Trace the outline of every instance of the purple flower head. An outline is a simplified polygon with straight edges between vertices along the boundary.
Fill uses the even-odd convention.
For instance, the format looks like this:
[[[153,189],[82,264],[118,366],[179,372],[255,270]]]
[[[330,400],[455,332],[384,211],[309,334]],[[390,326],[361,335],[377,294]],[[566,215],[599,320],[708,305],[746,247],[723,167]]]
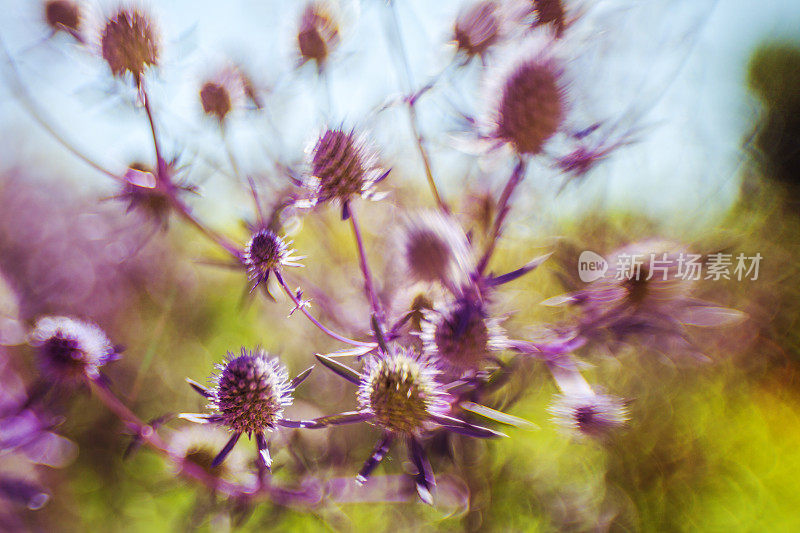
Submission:
[[[217,366],[219,373],[216,378],[209,406],[220,414],[223,423],[233,431],[251,434],[266,429],[272,429],[281,418],[285,407],[291,405],[293,388],[290,384],[286,367],[276,358],[272,358],[265,352],[259,349],[249,352],[242,347],[241,355],[235,357],[230,352],[226,363]]]
[[[290,249],[292,242],[286,241],[268,227],[255,232],[245,247],[242,260],[247,270],[250,281],[254,282],[253,290],[259,285],[268,281],[271,273],[278,271],[284,266],[293,267],[298,267],[302,266],[298,261],[303,258],[293,256],[294,250]]]
[[[475,269],[475,260],[468,239],[460,225],[450,217],[437,212],[423,212],[409,218],[403,229],[401,238],[403,258],[409,276],[416,280],[426,282],[438,282],[456,292],[469,281]]]
[[[563,427],[578,434],[594,437],[601,437],[624,425],[629,418],[627,407],[622,399],[602,394],[592,393],[588,394],[568,394],[558,395],[550,409],[554,421]]]
[[[532,8],[535,15],[535,25],[550,25],[556,38],[561,38],[566,27],[566,15],[562,0],[532,0]]]
[[[509,143],[519,155],[535,155],[542,152],[546,142],[558,131],[565,119],[567,107],[562,68],[556,59],[541,54],[515,64],[509,73],[503,78],[499,99],[494,110],[492,138],[501,143]]]
[[[260,470],[267,471],[272,465],[264,432],[270,432],[278,425],[297,428],[301,424],[283,418],[284,408],[292,404],[294,389],[311,373],[311,367],[290,381],[286,368],[279,360],[260,348],[249,351],[243,347],[238,357],[229,351],[227,361],[216,366],[218,373],[209,378],[214,386],[209,390],[190,380],[190,385],[200,394],[208,399],[212,414],[197,414],[183,413],[180,417],[199,423],[214,423],[225,426],[233,433],[228,442],[215,457],[211,464],[212,468],[221,464],[234,447],[243,433],[255,438],[258,451],[258,462]]]
[[[302,15],[297,37],[298,50],[300,54],[300,66],[312,60],[317,64],[318,72],[322,70],[331,52],[338,42],[339,38],[339,29],[333,14],[322,4],[318,2],[311,2],[306,7]]]
[[[450,303],[441,309],[426,313],[425,319],[421,324],[421,336],[424,353],[443,367],[461,373],[478,369],[481,365],[492,353],[503,349],[507,342],[500,324],[500,320],[486,317],[482,307],[469,299],[463,298]]]
[[[342,129],[326,129],[317,140],[310,153],[308,175],[303,185],[308,196],[297,203],[301,207],[312,207],[320,203],[331,201],[337,201],[344,204],[354,196],[360,196],[367,199],[378,199],[383,196],[375,193],[374,186],[389,174],[380,166],[376,152],[369,146],[364,138],[353,130],[348,132]]]
[[[399,349],[391,356],[370,357],[367,361],[359,383],[358,402],[362,411],[374,414],[373,422],[386,430],[401,434],[418,435],[431,420],[432,416],[446,414],[449,410],[448,396],[442,384],[437,381],[440,371],[432,362],[419,356],[411,350]]]
[[[86,377],[93,379],[98,377],[100,369],[105,363],[118,357],[117,350],[100,328],[94,324],[59,316],[52,316],[39,319],[30,335],[30,345],[38,347],[40,362],[44,373],[54,379],[70,381]]]
[[[177,161],[167,162],[165,169],[170,179],[157,179],[155,173],[146,165],[139,163],[132,163],[128,168],[124,176],[125,180],[122,191],[113,198],[127,203],[126,213],[134,211],[142,214],[146,218],[153,221],[163,229],[167,228],[174,201],[181,194],[187,192],[196,192],[196,188],[192,185],[177,179]]]
[[[483,58],[491,47],[499,40],[501,31],[501,23],[498,3],[490,0],[482,0],[474,4],[462,12],[456,20],[454,31],[454,39],[456,43],[458,52],[463,53],[467,61],[477,56]]]
[[[105,27],[102,31],[100,41],[102,56],[108,64],[113,75],[120,77],[127,72],[131,74],[138,87],[145,68],[157,64],[159,51],[158,36],[155,26],[149,16],[140,10],[127,8],[122,8],[106,22]]]

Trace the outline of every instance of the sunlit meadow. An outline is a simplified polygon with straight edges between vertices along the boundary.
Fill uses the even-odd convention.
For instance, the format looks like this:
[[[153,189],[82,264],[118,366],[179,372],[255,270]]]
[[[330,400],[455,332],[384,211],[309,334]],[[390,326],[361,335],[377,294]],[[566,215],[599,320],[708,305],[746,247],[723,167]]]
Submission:
[[[800,292],[797,284],[800,181],[800,9],[792,3],[715,0],[445,0],[198,1],[1,0],[0,29],[0,531],[800,531]]]

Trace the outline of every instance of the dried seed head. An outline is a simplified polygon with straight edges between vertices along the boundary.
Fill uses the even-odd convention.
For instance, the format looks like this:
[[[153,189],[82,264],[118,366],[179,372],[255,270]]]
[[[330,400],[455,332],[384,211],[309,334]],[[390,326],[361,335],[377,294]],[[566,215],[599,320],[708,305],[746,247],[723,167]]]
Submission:
[[[493,1],[479,1],[471,6],[459,16],[456,22],[454,32],[454,38],[457,44],[458,51],[463,53],[469,58],[476,56],[483,56],[492,45],[496,43],[500,35],[500,21],[498,15],[498,5]]]
[[[501,350],[505,344],[505,337],[497,319],[486,319],[480,307],[465,301],[456,301],[442,310],[426,313],[425,318],[421,325],[421,338],[423,342],[423,353],[443,366],[461,372],[477,369],[493,351]]]
[[[146,14],[135,9],[123,8],[108,20],[101,36],[101,45],[102,55],[115,76],[121,76],[128,72],[134,77],[135,83],[139,85],[141,77],[147,67],[157,64],[158,56],[158,37],[152,22]]]
[[[581,434],[594,437],[601,437],[606,435],[611,431],[624,425],[629,418],[628,410],[622,399],[602,394],[582,394],[580,395],[559,395],[551,406],[550,411],[555,422],[569,430],[575,431]]]
[[[475,267],[474,260],[468,240],[460,225],[452,218],[437,212],[424,212],[410,219],[404,227],[401,239],[404,259],[408,272],[413,279],[426,282],[439,282],[452,289],[456,289],[468,281]]]
[[[564,92],[561,82],[561,70],[554,60],[533,59],[522,63],[505,80],[495,119],[496,125],[495,136],[500,140],[512,144],[519,154],[537,155],[543,149],[544,145],[556,132],[564,120],[566,104]]]
[[[229,353],[226,363],[217,366],[219,373],[216,377],[216,385],[213,390],[210,407],[218,411],[222,418],[222,422],[233,431],[251,434],[266,429],[271,429],[282,416],[284,407],[291,405],[293,390],[289,381],[286,368],[275,358],[258,348],[250,352],[243,347],[239,356]]]
[[[338,26],[332,15],[322,4],[314,2],[307,5],[301,18],[297,39],[302,64],[311,61],[316,61],[317,67],[321,70],[331,51],[337,45],[339,34]]]
[[[378,163],[376,155],[354,131],[347,132],[341,129],[328,129],[318,139],[311,153],[310,168],[310,176],[306,186],[313,195],[308,204],[312,205],[332,200],[346,201],[356,194],[366,198],[374,195],[374,184],[384,176]]]
[[[256,97],[252,83],[236,65],[228,65],[202,84],[199,95],[203,110],[207,115],[216,118],[221,124],[234,108],[241,106],[248,90],[247,83],[253,99]]]
[[[430,362],[419,357],[413,351],[400,349],[397,353],[369,359],[363,372],[358,394],[360,407],[374,414],[376,423],[381,427],[390,431],[406,434],[419,434],[432,415],[447,413],[449,409],[446,392],[437,380],[439,372]]]
[[[45,19],[48,25],[55,31],[65,30],[74,35],[78,34],[81,23],[81,13],[79,5],[75,2],[71,0],[48,0],[45,4]]]
[[[97,377],[102,366],[117,355],[114,347],[101,329],[94,324],[60,316],[40,318],[30,335],[30,344],[39,348],[40,361],[44,372],[54,379],[75,380],[85,376],[92,378]]]

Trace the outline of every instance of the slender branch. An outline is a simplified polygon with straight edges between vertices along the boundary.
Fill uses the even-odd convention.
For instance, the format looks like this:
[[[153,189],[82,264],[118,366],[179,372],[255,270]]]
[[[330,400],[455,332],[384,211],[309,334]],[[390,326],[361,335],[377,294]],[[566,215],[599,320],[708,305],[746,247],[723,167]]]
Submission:
[[[374,315],[378,318],[379,323],[383,324],[384,315],[374,287],[371,272],[368,265],[365,248],[363,242],[356,215],[352,205],[346,207],[349,213],[349,217],[357,246],[359,258],[359,263],[364,279],[364,285],[365,291]]]
[[[297,504],[304,498],[306,506],[312,506],[319,502],[318,494],[311,497],[303,492],[284,489],[270,484],[262,484],[256,490],[227,481],[210,473],[201,466],[186,458],[175,455],[157,433],[152,426],[144,422],[119,399],[101,379],[87,379],[89,385],[103,404],[121,420],[149,447],[166,458],[178,467],[181,474],[194,479],[213,491],[223,493],[233,497],[242,497],[250,499],[256,499],[260,496],[266,497],[273,501],[286,505]]]
[[[327,335],[337,340],[354,346],[367,347],[376,347],[377,343],[366,342],[354,340],[339,334],[329,329],[322,324],[315,318],[310,313],[305,306],[288,286],[280,273],[276,271],[275,276],[279,284],[287,295],[301,312],[318,328]]]
[[[432,172],[429,155],[424,145],[424,141],[420,129],[418,117],[416,111],[416,96],[412,96],[407,99],[408,114],[410,126],[416,143],[417,148],[423,163],[427,181],[438,207],[445,212],[449,212],[449,208],[440,195]],[[404,91],[408,94],[413,92],[414,83],[409,61],[408,54],[401,31],[395,1],[389,0],[389,7],[392,30],[386,34],[395,33],[396,45],[389,48],[398,51],[397,60],[404,75],[405,83]]]
[[[494,223],[491,236],[487,248],[478,265],[478,272],[482,274],[485,270],[494,251],[498,240],[502,231],[504,222],[510,210],[510,200],[514,191],[524,177],[527,164],[524,159],[519,159],[506,184],[498,202],[497,213]]]

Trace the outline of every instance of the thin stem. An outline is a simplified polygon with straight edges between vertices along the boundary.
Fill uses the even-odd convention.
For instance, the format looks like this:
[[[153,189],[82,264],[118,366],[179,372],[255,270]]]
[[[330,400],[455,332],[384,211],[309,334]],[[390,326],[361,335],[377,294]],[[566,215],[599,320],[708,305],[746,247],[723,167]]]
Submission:
[[[413,136],[424,167],[427,181],[438,207],[445,212],[449,212],[449,208],[440,195],[431,169],[430,158],[424,145],[424,141],[420,129],[418,117],[416,111],[416,95],[412,95],[407,100],[409,121]],[[389,0],[389,7],[392,30],[396,43],[392,48],[398,51],[397,60],[404,75],[405,88],[403,90],[408,94],[413,93],[414,83],[406,47],[401,31],[396,7],[394,1]]]
[[[288,286],[280,273],[276,271],[275,276],[279,284],[287,295],[299,310],[318,328],[327,335],[337,340],[354,346],[367,347],[376,347],[377,343],[366,342],[354,340],[339,334],[329,329],[322,324],[315,318],[311,314]]]
[[[349,217],[357,246],[359,258],[359,263],[364,279],[364,284],[365,292],[370,303],[373,313],[377,318],[379,323],[383,324],[383,312],[375,290],[369,266],[367,260],[366,253],[356,215],[352,205],[346,207],[349,213]]]
[[[2,41],[0,41],[0,45],[8,63],[10,72],[10,83],[13,91],[20,100],[23,106],[31,117],[54,139],[67,150],[79,159],[94,169],[118,182],[126,183],[122,177],[94,162],[92,159],[85,155],[52,125],[52,121],[45,116],[45,113],[29,93],[23,82],[15,63]]]
[[[498,202],[497,213],[493,227],[491,236],[487,248],[478,265],[478,271],[481,275],[485,270],[494,251],[498,240],[502,231],[504,221],[507,216],[511,206],[509,202],[514,191],[524,177],[527,164],[525,160],[520,158],[503,190],[500,198]]]
[[[145,423],[118,398],[102,380],[87,378],[88,384],[103,404],[121,420],[149,447],[169,460],[178,467],[181,474],[194,479],[213,491],[221,492],[233,497],[244,497],[255,500],[258,496],[265,496],[273,501],[286,505],[297,504],[303,499],[308,500],[305,505],[313,505],[318,502],[318,497],[311,498],[306,494],[280,488],[270,484],[261,485],[255,492],[251,489],[222,479],[208,472],[204,468],[190,460],[173,454],[167,445],[150,425]]]
[[[159,182],[163,180],[171,183],[171,178],[167,172],[166,164],[161,154],[160,143],[154,118],[150,104],[150,100],[143,81],[140,81],[139,91],[142,97],[143,105],[147,115],[152,135],[153,142],[157,163],[157,178]]]

